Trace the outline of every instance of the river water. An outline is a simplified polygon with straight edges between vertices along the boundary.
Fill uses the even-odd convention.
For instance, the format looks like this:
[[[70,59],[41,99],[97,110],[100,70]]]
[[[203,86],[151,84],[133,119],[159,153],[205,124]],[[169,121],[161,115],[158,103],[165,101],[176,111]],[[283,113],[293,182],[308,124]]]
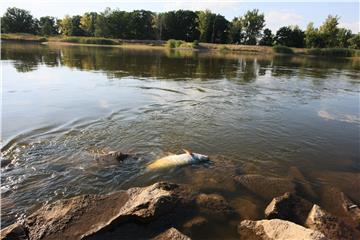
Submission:
[[[3,42],[1,47],[2,85],[2,159],[13,161],[11,165],[1,169],[1,224],[5,226],[37,209],[42,203],[86,193],[104,193],[136,186],[144,186],[162,180],[189,184],[195,191],[222,194],[238,212],[241,218],[261,219],[268,200],[233,184],[233,177],[240,174],[257,174],[288,179],[300,174],[303,180],[309,183],[316,195],[311,199],[327,208],[322,189],[332,185],[343,191],[356,202],[360,204],[360,173],[359,133],[360,117],[359,110],[360,60],[273,56],[258,54],[241,54],[135,49],[126,49],[107,47],[62,46]],[[183,148],[210,156],[212,162],[151,173],[145,171],[146,165],[153,160],[171,153],[181,153]],[[94,156],[112,150],[118,150],[140,154],[140,159],[122,164],[94,162]],[[233,237],[233,225],[227,223],[197,236]]]

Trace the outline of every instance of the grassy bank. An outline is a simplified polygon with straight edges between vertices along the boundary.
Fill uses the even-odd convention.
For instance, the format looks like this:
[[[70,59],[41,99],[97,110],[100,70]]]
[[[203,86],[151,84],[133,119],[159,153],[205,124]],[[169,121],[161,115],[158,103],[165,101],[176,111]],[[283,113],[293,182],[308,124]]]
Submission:
[[[48,39],[42,36],[32,35],[33,34],[19,33],[10,33],[6,34],[2,33],[1,36],[1,40],[21,41],[26,42],[46,42]]]
[[[339,57],[360,57],[360,52],[359,50],[336,48],[311,49],[297,48],[291,48],[284,46],[276,46],[272,47],[268,46],[246,45],[225,44],[199,43],[198,41],[190,42],[184,42],[186,41],[172,39],[167,41],[151,40],[124,40],[96,37],[80,37],[72,36],[68,37],[62,36],[56,36],[45,38],[45,37],[28,34],[15,33],[13,34],[1,34],[1,40],[9,40],[29,42],[48,42],[54,44],[73,44],[115,46],[126,48],[144,48],[142,49],[151,48],[164,49],[195,50],[216,51],[224,54],[245,52],[263,54],[277,54],[300,55],[316,56]]]
[[[337,57],[360,57],[360,51],[358,50],[343,48],[314,48],[312,49],[308,49],[307,52],[308,55],[316,56]]]
[[[117,45],[122,44],[122,42],[118,40],[108,39],[108,38],[90,37],[64,37],[60,39],[58,39],[62,42],[76,43],[83,44],[88,44],[105,45]]]

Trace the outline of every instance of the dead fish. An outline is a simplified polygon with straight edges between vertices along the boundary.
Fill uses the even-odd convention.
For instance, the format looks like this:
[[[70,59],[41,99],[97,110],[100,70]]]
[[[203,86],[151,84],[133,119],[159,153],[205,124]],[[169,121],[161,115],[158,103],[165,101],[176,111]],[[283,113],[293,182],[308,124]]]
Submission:
[[[208,156],[196,153],[192,153],[191,151],[183,149],[185,152],[184,154],[172,155],[167,156],[160,159],[156,160],[147,166],[147,169],[150,170],[160,169],[173,167],[196,163],[210,160]]]

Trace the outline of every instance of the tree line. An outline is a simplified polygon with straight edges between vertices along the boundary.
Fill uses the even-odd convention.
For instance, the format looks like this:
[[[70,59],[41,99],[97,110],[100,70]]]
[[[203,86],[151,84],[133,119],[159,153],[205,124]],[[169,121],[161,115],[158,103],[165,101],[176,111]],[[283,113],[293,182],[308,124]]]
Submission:
[[[38,19],[34,18],[29,11],[13,7],[8,9],[1,18],[1,33],[28,33],[49,36],[57,35],[99,37],[144,40],[165,40],[174,39],[183,40],[188,42],[195,41],[210,43],[222,43],[271,46],[276,45],[282,45],[290,47],[327,48],[349,48],[360,49],[360,33],[351,33],[351,30],[339,27],[339,17],[330,15],[325,19],[322,25],[316,28],[313,23],[309,23],[305,31],[301,30],[298,26],[283,26],[274,33],[266,27],[264,14],[255,9],[247,11],[243,16],[235,17],[232,21],[228,21],[224,16],[212,12],[208,10],[200,11],[179,10],[159,13],[143,10],[136,10],[129,12],[107,8],[102,12],[88,12],[82,15],[66,16],[60,20],[50,16],[45,16]]]

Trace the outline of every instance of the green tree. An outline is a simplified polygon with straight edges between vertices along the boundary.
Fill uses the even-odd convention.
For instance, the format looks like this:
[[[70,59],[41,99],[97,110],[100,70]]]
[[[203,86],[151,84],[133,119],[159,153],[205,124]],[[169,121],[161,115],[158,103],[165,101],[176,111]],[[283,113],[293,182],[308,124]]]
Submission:
[[[306,31],[305,32],[305,44],[307,48],[321,48],[325,46],[325,43],[323,37],[317,28],[314,28],[314,26],[313,22],[310,22],[307,27]]]
[[[268,46],[272,46],[274,42],[274,37],[271,30],[267,28],[265,29],[264,29],[262,38],[261,39],[259,42],[259,45]]]
[[[242,42],[244,35],[243,37],[242,26],[242,21],[238,18],[235,17],[231,22],[229,28],[229,42],[232,43],[238,44]]]
[[[212,13],[208,10],[204,11],[201,11],[197,12],[198,18],[198,29],[200,33],[200,41],[204,42],[219,43],[226,43],[228,39],[229,23],[225,18],[224,16],[218,14],[214,14]]]
[[[211,24],[214,14],[209,10],[205,10],[207,11],[201,11],[197,12],[198,18],[198,29],[200,33],[200,35],[199,40],[202,42],[211,42],[212,29]]]
[[[294,27],[289,26],[287,27],[281,27],[277,32],[275,38],[276,44],[282,45],[290,47],[300,47],[298,48],[304,47],[305,43],[305,34],[298,26],[294,26]]]
[[[339,23],[339,18],[340,17],[336,16],[329,15],[323,24],[320,26],[319,31],[319,33],[324,36],[322,36],[325,42],[325,46],[328,47],[337,47],[339,43],[338,40],[338,36],[339,28],[337,27]]]
[[[60,28],[60,30],[61,34],[69,36],[83,36],[85,35],[84,31],[80,28],[80,24],[81,16],[77,15],[71,17],[68,15],[67,15],[59,22]]]
[[[41,17],[39,21],[39,34],[47,36],[54,35],[58,34],[58,31],[55,18],[50,16],[44,16],[46,17]]]
[[[164,24],[164,14],[162,13],[158,13],[153,15],[152,24],[155,34],[155,36],[157,40],[161,40],[162,39],[162,35]]]
[[[25,10],[14,7],[12,8],[8,8],[7,10],[1,19],[1,31],[5,33],[28,33],[37,34],[38,30],[38,23],[36,19],[30,14],[30,12]]]
[[[348,41],[349,47],[355,49],[360,49],[360,33],[356,34],[354,34]]]
[[[98,14],[95,12],[88,12],[81,16],[80,23],[80,28],[84,31],[85,35],[90,36],[94,36],[95,34],[95,28],[97,17]]]
[[[105,11],[99,14],[97,14],[97,18],[96,18],[94,35],[98,37],[109,37],[111,33],[110,34],[110,29],[109,16],[111,12],[111,10],[110,8],[106,8]]]
[[[338,34],[337,35],[338,43],[338,47],[345,48],[349,47],[349,39],[352,38],[352,31],[348,29],[343,28],[339,28]]]
[[[242,24],[244,31],[244,44],[253,45],[257,44],[257,38],[261,36],[261,31],[265,25],[265,23],[264,14],[259,14],[259,9],[255,9],[251,11],[247,11],[247,13],[241,18]]]
[[[155,33],[153,27],[152,21],[153,17],[153,13],[150,11],[141,10],[137,10],[130,13],[127,25],[130,26],[128,36],[126,37],[133,39],[138,39],[142,40],[147,39],[154,39],[155,37]]]

